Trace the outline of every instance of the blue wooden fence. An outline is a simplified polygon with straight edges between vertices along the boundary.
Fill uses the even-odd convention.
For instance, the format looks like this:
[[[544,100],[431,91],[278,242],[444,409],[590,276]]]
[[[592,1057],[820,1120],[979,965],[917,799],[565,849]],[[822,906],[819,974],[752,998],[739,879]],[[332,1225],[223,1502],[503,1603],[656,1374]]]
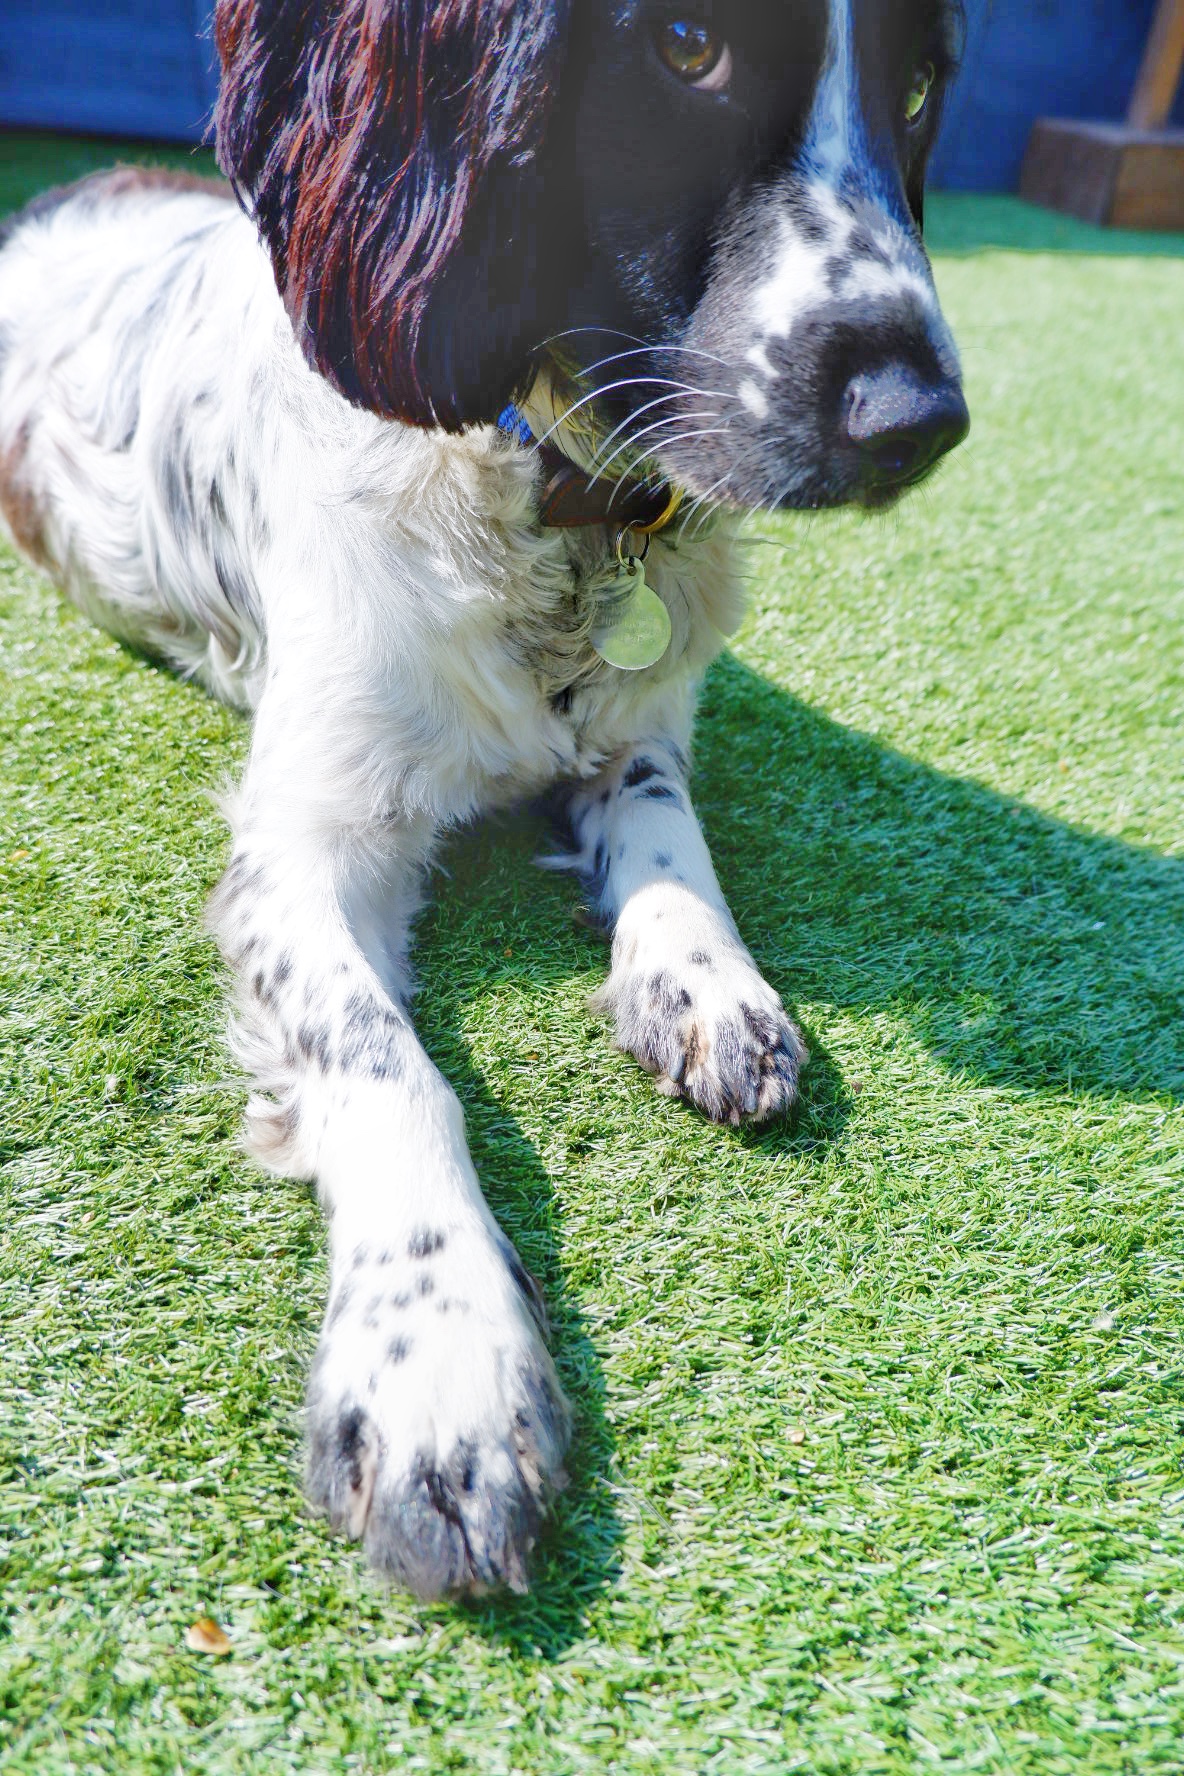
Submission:
[[[210,0],[0,0],[0,123],[186,141],[200,140],[207,127],[216,90],[215,59],[209,35]]]
[[[1156,0],[966,0],[967,36],[963,71],[952,98],[933,167],[934,182],[952,189],[1016,189],[1026,142],[1035,116],[1044,115],[1119,120],[1125,115]],[[1184,126],[1184,93],[1177,106],[1178,120]]]
[[[199,140],[208,124],[216,84],[208,25],[209,0],[0,0],[0,122],[179,140]],[[1014,189],[1031,121],[1038,113],[1115,118],[1123,116],[1155,0],[967,0],[968,36],[965,70],[954,96],[934,167],[935,182],[953,188]]]

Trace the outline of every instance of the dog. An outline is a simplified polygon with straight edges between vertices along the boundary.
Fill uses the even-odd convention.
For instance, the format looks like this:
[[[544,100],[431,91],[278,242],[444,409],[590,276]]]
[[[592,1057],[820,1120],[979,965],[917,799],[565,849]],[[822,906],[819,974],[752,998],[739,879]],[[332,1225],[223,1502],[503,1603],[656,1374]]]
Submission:
[[[420,1047],[410,1017],[409,931],[440,835],[492,810],[549,794],[568,834],[563,856],[611,939],[611,970],[593,1005],[659,1086],[721,1122],[780,1117],[791,1107],[805,1055],[800,1035],[744,945],[718,884],[686,787],[696,686],[741,615],[736,528],[747,510],[886,505],[925,477],[969,426],[956,355],[920,237],[926,163],[957,56],[959,19],[945,0],[545,0],[219,0],[217,150],[230,185],[126,167],[38,200],[9,229],[0,254],[0,500],[13,538],[91,619],[254,717],[249,763],[230,808],[233,850],[211,905],[211,923],[237,986],[233,1047],[255,1083],[247,1108],[248,1145],[268,1168],[315,1182],[329,1218],[332,1289],[307,1397],[308,1493],[384,1573],[422,1597],[528,1585],[528,1556],[562,1475],[571,1419],[547,1346],[540,1294],[486,1205],[466,1145],[461,1104]]]

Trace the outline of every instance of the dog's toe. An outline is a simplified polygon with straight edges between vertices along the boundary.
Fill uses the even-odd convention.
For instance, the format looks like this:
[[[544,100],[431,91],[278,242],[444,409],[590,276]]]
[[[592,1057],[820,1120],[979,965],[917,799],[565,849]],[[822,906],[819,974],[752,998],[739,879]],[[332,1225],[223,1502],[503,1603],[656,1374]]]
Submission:
[[[528,1561],[550,1501],[565,1483],[562,1462],[570,1434],[569,1412],[534,1316],[504,1263],[490,1302],[479,1310],[471,1277],[466,1301],[441,1314],[441,1299],[416,1299],[411,1315],[403,1306],[394,1333],[370,1307],[360,1318],[331,1312],[309,1389],[307,1490],[311,1499],[342,1532],[363,1540],[373,1567],[423,1599],[503,1587],[522,1593],[528,1588]]]
[[[686,1099],[715,1121],[738,1125],[744,1121],[761,1123],[786,1114],[794,1103],[807,1052],[799,1031],[745,952],[737,948],[708,972],[701,966],[681,966],[665,956],[657,969],[643,951],[614,973],[593,1000],[593,1009],[614,1017],[617,1042],[655,1076],[661,1093]]]

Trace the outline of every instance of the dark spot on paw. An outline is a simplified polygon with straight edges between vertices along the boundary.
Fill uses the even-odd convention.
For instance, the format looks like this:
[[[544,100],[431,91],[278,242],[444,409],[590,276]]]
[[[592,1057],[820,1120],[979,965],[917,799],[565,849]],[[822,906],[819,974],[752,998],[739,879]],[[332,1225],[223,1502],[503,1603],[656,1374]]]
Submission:
[[[364,1244],[355,1248],[352,1260],[352,1266],[355,1270],[360,1268],[366,1264],[369,1260],[370,1254],[370,1248]]]
[[[361,1458],[365,1448],[365,1414],[361,1408],[355,1407],[343,1414],[337,1426],[337,1453],[340,1461],[347,1466],[350,1488],[355,1491],[360,1489],[362,1482]]]
[[[698,950],[691,953],[689,960],[693,964],[697,966],[708,968],[712,967],[713,963],[711,955],[704,951]]]
[[[435,1283],[433,1277],[427,1272],[419,1274],[416,1284],[417,1294],[421,1297],[431,1296],[435,1289]]]
[[[690,1008],[692,1002],[690,993],[684,988],[677,987],[673,977],[665,973],[659,973],[650,978],[649,993],[651,1005],[667,1017],[672,1017]]]
[[[412,1347],[410,1339],[397,1336],[391,1339],[387,1346],[386,1353],[386,1360],[392,1364],[399,1364],[405,1361],[410,1353]]]
[[[756,1043],[765,1048],[773,1047],[778,1037],[777,1023],[770,1015],[756,1011],[746,1003],[742,1003],[740,1008],[743,1021],[748,1032]]]
[[[656,869],[664,871],[669,869],[672,864],[672,857],[670,853],[665,851],[659,851],[654,853],[652,859],[653,865]]]
[[[513,1248],[507,1248],[506,1261],[513,1280],[541,1331],[546,1335],[549,1329],[549,1322],[542,1291],[536,1280],[522,1263]]]
[[[628,768],[622,780],[622,787],[629,790],[647,782],[659,774],[659,768],[650,758],[642,756],[635,760]]]
[[[408,1253],[411,1258],[422,1260],[443,1249],[446,1243],[446,1235],[439,1230],[422,1228],[413,1233],[408,1243]]]

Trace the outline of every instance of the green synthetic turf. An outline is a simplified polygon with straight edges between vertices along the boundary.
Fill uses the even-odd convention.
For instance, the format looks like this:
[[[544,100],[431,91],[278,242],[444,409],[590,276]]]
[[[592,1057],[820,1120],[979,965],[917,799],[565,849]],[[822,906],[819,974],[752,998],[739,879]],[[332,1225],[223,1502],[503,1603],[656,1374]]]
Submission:
[[[813,1056],[796,1125],[759,1136],[719,1130],[663,1098],[581,1010],[604,967],[602,943],[572,920],[572,885],[531,868],[538,830],[517,821],[456,839],[419,935],[421,1031],[464,1099],[475,1157],[495,1209],[544,1283],[578,1427],[571,1479],[528,1600],[426,1609],[387,1593],[300,1503],[300,1400],[327,1282],[321,1225],[307,1189],[263,1178],[235,1146],[242,1093],[223,1056],[220,974],[200,921],[226,842],[210,793],[243,758],[241,723],[84,625],[26,565],[0,561],[0,960],[3,972],[0,1446],[0,1767],[10,1773],[129,1772],[831,1773],[982,1772],[1008,1776],[1184,1771],[1184,1023],[1181,697],[1184,679],[1184,243],[1099,235],[1005,201],[944,198],[930,210],[940,288],[963,347],[975,431],[934,484],[891,518],[764,521],[753,530],[751,615],[704,691],[694,790],[727,893],[758,960],[801,1018]],[[0,139],[0,191],[9,203],[112,148]],[[229,1629],[234,1652],[218,1663],[183,1650],[185,1628],[207,1612]]]

